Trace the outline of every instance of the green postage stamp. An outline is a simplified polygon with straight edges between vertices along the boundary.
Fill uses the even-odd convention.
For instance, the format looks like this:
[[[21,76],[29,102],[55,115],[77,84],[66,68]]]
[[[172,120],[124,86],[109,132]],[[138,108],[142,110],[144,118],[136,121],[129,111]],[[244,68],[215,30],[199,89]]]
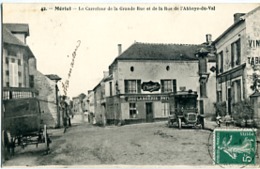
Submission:
[[[252,165],[256,164],[257,142],[257,134],[256,129],[215,129],[214,131],[213,144],[214,164],[225,165]]]

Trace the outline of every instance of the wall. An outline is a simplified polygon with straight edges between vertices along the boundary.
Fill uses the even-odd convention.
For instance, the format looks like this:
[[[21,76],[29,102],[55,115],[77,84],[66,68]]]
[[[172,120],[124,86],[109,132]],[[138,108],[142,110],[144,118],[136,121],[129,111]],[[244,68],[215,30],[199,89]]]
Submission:
[[[57,118],[58,114],[57,110],[57,106],[55,88],[56,83],[48,78],[40,72],[39,71],[35,69],[35,62],[33,58],[29,59],[29,67],[30,75],[34,75],[34,87],[39,91],[39,95],[37,97],[40,101],[40,105],[41,111],[45,112],[43,113],[42,114],[42,118],[47,127],[52,127],[50,128],[58,127]]]
[[[248,63],[248,57],[252,58],[253,57],[258,57],[259,60],[260,58],[260,45],[258,46],[250,46],[249,41],[250,40],[258,40],[260,43],[260,7],[258,7],[258,8],[254,10],[246,15],[246,40],[245,38],[246,52],[245,63]],[[253,83],[253,74],[255,73],[260,76],[260,61],[258,64],[254,64],[254,66],[250,65],[252,64],[247,64],[246,67],[247,74],[246,79],[246,96],[249,97],[254,92],[250,87]]]
[[[133,61],[129,62],[125,61],[119,61],[118,64],[118,81],[119,89],[121,94],[124,93],[124,80],[127,79],[142,79],[141,83],[146,82],[152,81],[161,83],[160,82],[161,79],[177,79],[177,91],[179,91],[179,87],[184,86],[185,86],[187,90],[191,89],[194,91],[199,91],[199,87],[198,83],[199,79],[198,72],[198,61],[191,61],[187,62],[181,61]],[[134,70],[133,72],[129,71],[131,66],[134,66]],[[143,94],[151,94],[150,92],[146,91],[142,91]],[[161,90],[151,93],[153,94],[157,93],[161,93]],[[171,67],[169,71],[166,70],[166,66],[167,66]]]

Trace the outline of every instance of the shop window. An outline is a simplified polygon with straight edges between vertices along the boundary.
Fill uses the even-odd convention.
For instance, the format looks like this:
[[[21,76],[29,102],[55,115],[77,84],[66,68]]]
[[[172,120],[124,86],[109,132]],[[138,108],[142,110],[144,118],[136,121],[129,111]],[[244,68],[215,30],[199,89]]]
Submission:
[[[175,79],[173,80],[161,80],[161,89],[162,93],[174,92],[178,91],[177,90],[176,80]]]
[[[125,85],[125,93],[141,93],[141,80],[126,80],[124,81]]]
[[[136,105],[136,103],[129,103],[129,108],[130,118],[136,118],[137,114]]]
[[[167,117],[169,114],[169,103],[162,103],[162,116]]]
[[[235,42],[231,44],[231,66],[234,67],[236,65],[240,65],[241,63],[241,54],[240,43],[240,39]]]

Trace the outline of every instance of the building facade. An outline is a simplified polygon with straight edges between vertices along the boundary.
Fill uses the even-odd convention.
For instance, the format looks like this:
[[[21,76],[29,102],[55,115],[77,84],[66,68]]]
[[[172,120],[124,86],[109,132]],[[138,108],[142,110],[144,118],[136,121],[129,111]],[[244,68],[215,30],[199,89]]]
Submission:
[[[42,118],[47,127],[57,127],[59,122],[58,119],[58,91],[57,82],[61,79],[58,77],[53,79],[53,76],[46,76],[41,73],[37,69],[36,59],[29,47],[26,43],[26,39],[29,35],[29,24],[17,24],[13,23],[11,24],[3,24],[3,58],[2,65],[3,77],[2,75],[3,83],[3,100],[10,99],[17,99],[22,98],[37,97],[40,102],[40,107],[42,112]]]
[[[119,44],[119,55],[109,67],[109,74],[110,78],[104,82],[107,96],[106,99],[106,116],[108,123],[115,123],[119,121],[123,121],[129,123],[138,121],[143,122],[151,122],[157,120],[166,120],[174,108],[170,106],[169,99],[169,93],[173,93],[179,91],[186,91],[191,90],[200,93],[198,57],[194,54],[201,48],[206,46],[204,45],[157,44],[135,43],[122,53],[121,52],[121,47]]]
[[[240,13],[234,14],[234,23],[222,34],[213,42],[215,46],[217,54],[217,85],[216,89],[217,93],[217,102],[222,102],[226,107],[226,112],[232,116],[236,112],[235,105],[249,99],[252,95],[256,96],[259,91],[260,63],[260,36],[259,32],[260,24],[260,7],[259,7],[246,14]],[[254,117],[259,119],[260,115],[259,107],[260,103],[253,103],[257,105],[255,109]]]
[[[2,69],[2,75],[3,95],[3,99],[10,99],[21,98],[34,97],[37,95],[37,91],[31,86],[32,80],[29,74],[29,58],[36,58],[32,52],[29,47],[26,43],[26,39],[29,35],[29,28],[28,24],[3,24],[3,46]]]

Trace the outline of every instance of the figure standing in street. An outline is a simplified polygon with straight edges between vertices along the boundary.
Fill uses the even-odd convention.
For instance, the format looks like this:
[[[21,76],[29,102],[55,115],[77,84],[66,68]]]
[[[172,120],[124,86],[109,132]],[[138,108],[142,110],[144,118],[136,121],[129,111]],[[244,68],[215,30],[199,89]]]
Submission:
[[[61,99],[60,105],[61,107],[63,120],[64,132],[65,133],[67,128],[69,127],[67,126],[71,126],[71,124],[69,114],[69,108],[68,103],[64,100],[66,100],[66,96],[62,96]]]

